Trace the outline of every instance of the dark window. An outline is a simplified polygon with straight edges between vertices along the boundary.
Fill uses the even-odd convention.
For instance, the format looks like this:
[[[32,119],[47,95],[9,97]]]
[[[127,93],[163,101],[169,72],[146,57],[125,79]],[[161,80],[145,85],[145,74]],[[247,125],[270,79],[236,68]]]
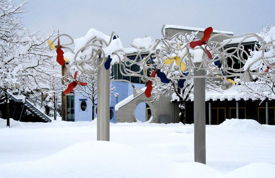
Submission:
[[[69,121],[74,121],[74,95],[67,95],[67,113],[66,120]]]
[[[82,100],[80,104],[80,107],[82,111],[85,111],[87,107],[87,104],[85,100]]]
[[[127,73],[121,70],[126,70],[124,69],[125,65],[121,66],[121,64],[114,64],[112,68],[112,78],[118,80],[127,80],[133,83],[139,83],[144,84],[144,81],[140,78],[142,77],[136,76],[124,76],[123,73]],[[126,68],[128,70],[130,70],[134,72],[139,72],[140,75],[143,75],[143,71],[140,71],[140,66],[135,64]],[[143,58],[148,56],[148,54],[143,54],[139,56],[133,55],[127,56],[129,59],[139,61]],[[149,63],[153,63],[153,58],[151,55],[150,58],[147,62],[149,65]]]

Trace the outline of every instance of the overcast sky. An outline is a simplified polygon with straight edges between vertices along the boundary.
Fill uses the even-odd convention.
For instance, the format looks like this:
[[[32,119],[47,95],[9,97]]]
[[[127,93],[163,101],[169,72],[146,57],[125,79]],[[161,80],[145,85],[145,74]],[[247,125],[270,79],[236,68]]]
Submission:
[[[271,25],[275,25],[275,0],[150,0],[58,0],[28,0],[23,17],[23,21],[26,26],[33,31],[48,32],[55,29],[59,29],[61,33],[66,33],[70,34],[75,38],[82,36],[92,27],[103,32],[109,34],[113,31],[117,33],[122,39],[124,46],[127,46],[134,38],[148,36],[156,38],[161,36],[161,27],[165,24],[181,25],[195,27],[199,27],[204,28],[212,25],[213,29],[231,31],[238,35],[246,32],[259,32],[264,26]]]

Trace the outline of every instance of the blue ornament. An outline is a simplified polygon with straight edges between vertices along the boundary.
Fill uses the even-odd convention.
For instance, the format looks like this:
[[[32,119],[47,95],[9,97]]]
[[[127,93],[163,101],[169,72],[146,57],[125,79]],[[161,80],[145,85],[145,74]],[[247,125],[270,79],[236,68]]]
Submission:
[[[225,76],[226,75],[224,71],[222,69],[221,71],[223,76]]]
[[[165,74],[166,73],[161,72],[158,68],[157,73],[157,75],[161,80],[162,83],[169,83],[170,81]]]
[[[222,64],[220,60],[218,60],[213,63],[219,68],[221,68]]]
[[[184,79],[179,79],[178,82],[178,86],[179,88],[183,88],[184,86],[184,84],[186,80]]]
[[[112,59],[110,55],[108,55],[106,62],[105,60],[104,66],[106,69],[107,70],[110,68]]]
[[[188,72],[183,72],[184,77],[185,76],[188,76],[189,72],[187,71]]]

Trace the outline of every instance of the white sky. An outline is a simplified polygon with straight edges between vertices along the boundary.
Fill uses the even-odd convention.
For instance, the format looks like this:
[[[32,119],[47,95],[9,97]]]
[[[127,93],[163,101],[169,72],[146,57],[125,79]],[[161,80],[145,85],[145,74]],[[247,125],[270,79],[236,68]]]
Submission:
[[[265,26],[275,24],[275,0],[198,0],[194,1],[190,0],[113,0],[29,0],[25,7],[26,12],[23,16],[23,21],[25,25],[33,31],[47,32],[59,29],[61,33],[66,33],[70,34],[75,38],[82,36],[92,27],[103,32],[109,34],[113,31],[117,33],[122,39],[124,46],[127,46],[134,38],[148,36],[156,38],[161,36],[161,29],[162,25],[167,24],[180,25],[204,28],[210,26],[218,30],[232,31],[236,34],[240,34],[248,32],[259,32]]]

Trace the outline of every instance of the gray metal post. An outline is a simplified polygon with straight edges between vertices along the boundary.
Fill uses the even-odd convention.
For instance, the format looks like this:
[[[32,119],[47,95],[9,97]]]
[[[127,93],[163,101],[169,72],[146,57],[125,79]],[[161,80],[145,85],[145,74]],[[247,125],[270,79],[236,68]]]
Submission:
[[[268,101],[266,101],[265,104],[265,111],[266,119],[265,117],[266,123],[267,125],[268,123],[268,117],[269,113],[268,112]]]
[[[206,128],[205,109],[205,78],[194,78],[194,156],[195,162],[206,164],[206,131],[205,126]],[[198,70],[199,69],[195,69],[194,74],[195,72],[195,76],[204,76],[206,72],[202,69]],[[199,66],[199,62],[194,65]]]
[[[110,81],[109,70],[106,70],[103,65],[99,65],[98,68],[97,80],[98,88],[98,105],[97,112],[98,110],[97,125],[97,140],[101,140],[108,141],[110,140],[110,109],[109,105],[110,89]]]
[[[236,101],[236,118],[239,119],[239,103],[240,102]]]

